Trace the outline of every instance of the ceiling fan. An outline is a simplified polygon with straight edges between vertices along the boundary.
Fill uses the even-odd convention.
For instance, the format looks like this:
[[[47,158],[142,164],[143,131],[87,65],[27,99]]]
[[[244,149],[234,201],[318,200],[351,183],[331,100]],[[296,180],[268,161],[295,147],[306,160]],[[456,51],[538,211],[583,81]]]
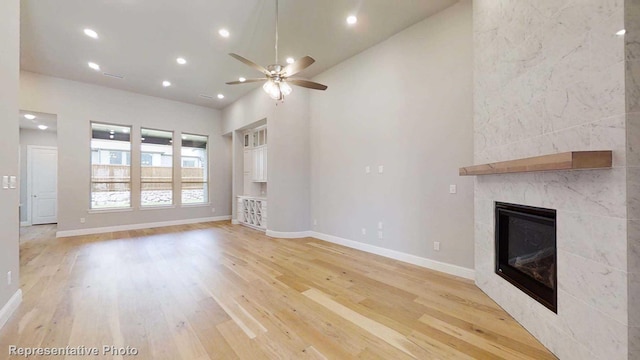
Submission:
[[[289,84],[316,90],[326,90],[328,86],[304,79],[290,78],[313,64],[315,60],[309,56],[305,56],[286,66],[278,65],[278,0],[276,0],[276,22],[275,45],[275,64],[269,65],[265,68],[241,56],[231,52],[229,55],[249,66],[263,73],[266,77],[260,78],[246,79],[242,78],[238,81],[227,82],[226,85],[235,85],[239,84],[265,81],[263,88],[266,93],[274,100],[284,101],[284,97],[289,95],[293,90]]]

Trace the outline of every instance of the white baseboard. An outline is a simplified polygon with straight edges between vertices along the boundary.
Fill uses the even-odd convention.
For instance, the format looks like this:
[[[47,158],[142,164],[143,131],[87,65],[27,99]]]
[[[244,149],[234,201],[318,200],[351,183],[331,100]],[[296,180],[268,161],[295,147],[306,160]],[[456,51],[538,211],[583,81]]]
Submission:
[[[0,309],[0,330],[4,326],[15,311],[19,306],[22,301],[22,292],[19,288],[9,300],[5,306]]]
[[[430,259],[417,256],[364,243],[359,242],[317,232],[309,231],[307,236],[313,237],[322,240],[355,249],[371,253],[423,267],[449,274],[473,280],[475,279],[475,271],[471,269]]]
[[[271,237],[280,238],[284,238],[289,239],[294,238],[298,238],[313,237],[312,233],[314,233],[312,231],[290,232],[283,232],[268,230],[266,230],[266,235]]]
[[[20,226],[22,227],[31,226],[31,223],[28,221],[22,221],[21,223],[20,221]]]
[[[73,230],[59,231],[56,233],[56,237],[65,237],[86,235],[122,231],[135,230],[171,226],[182,225],[206,222],[222,221],[231,220],[230,214],[225,216],[221,216],[204,218],[186,219],[181,220],[147,223],[124,225],[105,227]]]
[[[233,225],[238,225],[241,223],[236,219],[232,219],[231,221]]]

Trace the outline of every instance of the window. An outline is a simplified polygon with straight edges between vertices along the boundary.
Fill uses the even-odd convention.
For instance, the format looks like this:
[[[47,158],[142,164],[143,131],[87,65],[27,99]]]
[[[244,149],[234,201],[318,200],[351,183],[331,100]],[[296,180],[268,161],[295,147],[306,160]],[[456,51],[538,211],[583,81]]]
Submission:
[[[156,206],[169,205],[173,204],[173,133],[169,131],[164,131],[148,129],[141,129],[141,206]]]
[[[182,146],[181,155],[182,173],[181,177],[182,185],[182,204],[191,204],[204,203],[208,202],[208,174],[207,147],[208,137],[199,135],[182,134]]]
[[[95,123],[91,123],[92,132],[91,147],[91,209],[127,208],[131,206],[131,182],[130,171],[131,167],[130,158],[131,145],[130,140],[131,127]]]
[[[152,164],[153,159],[153,155],[150,153],[142,153],[141,156],[141,165],[146,166],[151,166]]]

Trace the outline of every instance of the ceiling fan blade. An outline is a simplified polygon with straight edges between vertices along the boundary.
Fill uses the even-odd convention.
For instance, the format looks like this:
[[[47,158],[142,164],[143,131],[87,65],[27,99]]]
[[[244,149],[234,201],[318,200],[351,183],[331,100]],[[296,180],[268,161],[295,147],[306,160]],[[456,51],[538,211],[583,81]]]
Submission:
[[[236,59],[253,68],[265,74],[269,74],[269,71],[263,67],[239,55],[233,53],[229,53],[229,55]]]
[[[292,76],[301,71],[305,69],[315,62],[315,60],[309,56],[304,56],[293,63],[289,65],[284,68],[283,73],[285,77]]]
[[[286,82],[291,83],[291,84],[303,87],[318,90],[326,90],[328,87],[325,85],[310,81],[301,79],[287,79]]]
[[[255,79],[247,79],[244,81],[238,81],[226,82],[227,85],[234,85],[246,83],[260,82],[268,80],[268,78],[257,78]]]

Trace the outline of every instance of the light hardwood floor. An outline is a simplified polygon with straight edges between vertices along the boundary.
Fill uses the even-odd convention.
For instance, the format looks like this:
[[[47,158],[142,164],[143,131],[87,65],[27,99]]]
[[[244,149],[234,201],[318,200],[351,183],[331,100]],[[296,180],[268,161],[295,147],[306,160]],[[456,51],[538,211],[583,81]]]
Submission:
[[[23,232],[21,244],[21,283],[25,298],[20,308],[0,333],[0,358],[5,358],[9,345],[24,347],[56,347],[75,346],[100,347],[104,345],[131,346],[139,350],[138,359],[395,359],[556,359],[549,352],[470,281],[313,239],[274,239],[254,230],[224,222],[219,222],[58,239],[54,237],[55,227],[35,227]]]

